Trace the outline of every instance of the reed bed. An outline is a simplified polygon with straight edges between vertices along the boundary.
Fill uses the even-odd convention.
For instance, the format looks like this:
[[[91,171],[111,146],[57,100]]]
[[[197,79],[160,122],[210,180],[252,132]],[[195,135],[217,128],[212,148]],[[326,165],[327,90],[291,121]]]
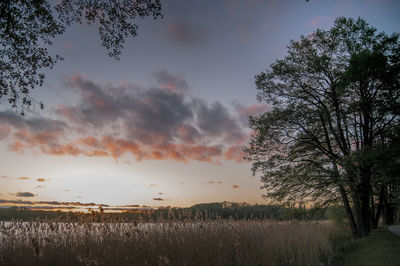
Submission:
[[[160,223],[72,223],[50,222],[22,222],[0,223],[0,265],[7,265],[297,265],[330,265],[334,252],[331,246],[330,237],[334,229],[330,222],[279,222],[268,220],[220,220],[182,221],[164,221]]]

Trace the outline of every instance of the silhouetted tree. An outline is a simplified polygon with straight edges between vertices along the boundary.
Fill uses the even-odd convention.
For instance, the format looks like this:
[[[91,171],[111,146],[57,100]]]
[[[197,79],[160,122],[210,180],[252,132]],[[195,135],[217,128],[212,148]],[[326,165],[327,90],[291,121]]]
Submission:
[[[136,37],[138,27],[133,21],[138,17],[143,18],[149,16],[156,18],[162,17],[160,0],[63,0],[54,5],[47,0],[1,0],[0,5],[0,98],[6,97],[13,108],[20,108],[20,112],[24,115],[24,110],[35,102],[30,96],[30,91],[34,88],[43,84],[45,76],[40,70],[44,68],[52,68],[56,62],[62,59],[59,55],[51,56],[45,47],[51,45],[54,37],[64,33],[65,29],[75,23],[97,24],[102,44],[109,50],[108,55],[118,60],[125,40],[129,36]],[[43,109],[43,103],[39,102],[40,106]]]
[[[399,34],[387,35],[383,33],[378,33],[362,19],[337,18],[330,31],[318,30],[307,36],[301,36],[300,41],[292,41],[288,47],[288,55],[282,60],[278,60],[266,71],[256,76],[256,84],[259,91],[258,99],[272,105],[272,110],[259,116],[250,117],[250,127],[254,130],[250,143],[246,149],[247,159],[253,162],[253,174],[259,172],[268,196],[278,201],[318,201],[324,203],[341,201],[345,209],[354,237],[366,237],[373,226],[373,218],[377,210],[376,203],[388,196],[388,187],[398,186],[398,173],[384,169],[386,165],[378,158],[380,154],[391,154],[390,164],[392,169],[398,169],[400,155],[397,143],[399,137],[400,113],[400,49]],[[376,190],[382,191],[381,196],[376,197]]]

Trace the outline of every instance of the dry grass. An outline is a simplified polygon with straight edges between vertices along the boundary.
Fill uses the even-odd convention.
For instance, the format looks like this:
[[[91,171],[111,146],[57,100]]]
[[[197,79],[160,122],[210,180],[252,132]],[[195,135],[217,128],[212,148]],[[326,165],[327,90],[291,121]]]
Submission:
[[[184,222],[173,221],[160,223],[137,224],[133,223],[97,223],[15,222],[8,224],[0,223],[0,265],[7,265],[297,265],[329,265],[334,253],[329,240],[334,226],[328,222],[276,222],[268,220],[243,220],[235,221],[231,220],[197,221],[192,220]]]

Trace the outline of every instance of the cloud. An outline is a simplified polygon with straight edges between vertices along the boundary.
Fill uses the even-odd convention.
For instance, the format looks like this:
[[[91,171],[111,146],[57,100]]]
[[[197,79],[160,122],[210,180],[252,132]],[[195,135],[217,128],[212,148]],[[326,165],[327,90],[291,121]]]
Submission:
[[[11,179],[11,177],[3,175],[0,176],[0,177],[6,179]]]
[[[173,75],[169,73],[165,70],[160,70],[159,71],[155,71],[152,75],[157,81],[161,87],[172,91],[173,92],[187,91],[189,87],[188,84],[182,75]]]
[[[177,44],[186,47],[198,46],[203,44],[207,42],[208,36],[207,32],[203,26],[194,24],[181,20],[183,21],[179,21],[166,24],[165,33],[162,34],[163,37],[165,37],[174,44]]]
[[[0,199],[1,206],[6,207],[16,206],[36,210],[41,210],[39,209],[48,210],[67,209],[71,210],[72,209],[76,209],[84,207],[104,207],[105,210],[121,211],[126,210],[132,210],[133,207],[136,210],[143,210],[144,208],[149,209],[149,206],[142,206],[135,204],[128,205],[110,206],[106,204],[91,203],[71,202],[47,201],[37,201],[15,200],[8,200]]]
[[[7,111],[0,112],[0,124],[5,125],[17,129],[24,129],[33,132],[62,132],[68,127],[65,122],[49,118],[42,117],[40,116],[27,119],[21,116],[10,110],[5,110]]]
[[[66,86],[72,87],[80,96],[80,100],[70,106],[59,106],[52,118],[40,117],[21,117],[11,112],[0,112],[0,123],[9,128],[7,139],[9,150],[20,153],[29,150],[47,155],[64,156],[109,157],[117,160],[126,155],[132,155],[137,161],[146,160],[167,160],[186,163],[193,161],[219,163],[223,160],[242,162],[240,151],[249,134],[241,122],[242,114],[260,110],[262,106],[246,106],[237,104],[234,109],[217,101],[211,103],[187,93],[190,87],[182,75],[175,75],[163,70],[152,73],[160,87],[145,88],[137,84],[127,83],[116,86],[109,84],[97,83],[79,74],[74,75],[65,81]]]
[[[16,195],[18,197],[34,197],[35,195],[33,193],[29,192],[17,192]]]
[[[220,181],[211,181],[213,180],[206,182],[209,184],[221,184],[224,182]]]
[[[235,161],[239,163],[241,162],[245,162],[245,160],[243,159],[245,155],[243,151],[244,146],[242,145],[234,145],[230,147],[225,151],[224,155],[227,160],[230,160]]]
[[[161,192],[159,192],[158,195],[163,195],[163,193]]]
[[[239,187],[239,186],[235,184],[233,185],[232,186],[233,189],[238,189]]]
[[[51,180],[49,179],[41,178],[37,178],[36,181],[39,182],[45,182]]]
[[[271,110],[271,108],[268,104],[264,103],[259,103],[248,106],[246,106],[242,104],[237,101],[235,101],[232,103],[235,109],[237,115],[241,124],[243,127],[247,127],[249,118],[249,116],[257,116],[257,115],[265,113],[267,111]]]
[[[31,178],[32,177],[27,177],[23,176],[25,177],[18,177],[17,180],[30,180]]]
[[[0,204],[33,204],[32,201],[28,201],[16,200],[8,200],[0,199]]]
[[[49,201],[30,201],[12,200],[8,200],[0,199],[0,203],[2,204],[7,203],[19,204],[34,205],[42,205],[67,206],[74,206],[87,207],[96,206],[109,207],[109,205],[105,204],[92,203],[72,202]],[[19,192],[15,195],[23,197],[31,197],[35,196],[31,193],[29,192]],[[21,194],[27,195],[25,196],[21,196]]]
[[[133,204],[129,205],[119,205],[114,207],[120,207],[125,208],[123,207],[128,208],[133,208],[140,207],[140,205],[136,204]]]
[[[75,209],[78,207],[70,206],[20,206],[22,207],[34,210],[57,210],[66,209],[68,210]]]
[[[153,187],[158,186],[157,184],[150,184],[149,187]]]
[[[153,198],[154,201],[164,201],[164,199],[162,198]]]
[[[199,128],[205,133],[210,136],[217,137],[223,137],[225,141],[232,142],[242,138],[246,135],[243,130],[233,116],[229,112],[227,108],[219,102],[217,101],[209,105],[203,100],[196,100],[195,104],[197,108],[197,120]]]
[[[10,127],[6,125],[0,125],[0,140],[2,140],[6,138],[10,135],[11,131],[11,127]]]
[[[124,86],[108,88],[102,86],[91,81],[86,80],[80,75],[76,75],[69,79],[67,83],[78,90],[82,96],[82,102],[77,106],[70,107],[60,106],[58,113],[64,116],[71,121],[81,125],[82,123],[91,125],[96,128],[101,129],[106,125],[111,125],[121,120],[123,121],[123,127],[129,138],[137,142],[148,144],[152,143],[163,144],[170,142],[175,138],[180,138],[177,134],[179,127],[192,118],[193,116],[192,110],[189,102],[187,102],[184,95],[180,93],[162,88],[155,88],[143,89],[133,84],[125,84]],[[186,83],[183,79],[179,82],[179,78],[162,71],[157,74],[160,80],[165,80],[169,79],[174,81],[174,86],[181,86]]]
[[[110,206],[106,204],[91,203],[73,202],[68,202],[50,201],[38,201],[34,203],[37,204],[42,204],[57,205],[61,205],[76,206],[87,207],[92,206],[96,206],[106,207]]]
[[[37,189],[44,188],[45,188],[45,186],[39,185],[34,187]]]

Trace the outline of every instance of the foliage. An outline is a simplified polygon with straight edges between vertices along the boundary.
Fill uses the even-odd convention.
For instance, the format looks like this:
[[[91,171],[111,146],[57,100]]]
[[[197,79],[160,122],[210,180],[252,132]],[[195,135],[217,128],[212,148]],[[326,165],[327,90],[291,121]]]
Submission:
[[[14,109],[20,108],[20,113],[24,115],[24,110],[30,107],[36,101],[30,97],[30,91],[37,86],[42,86],[45,76],[42,71],[43,68],[52,68],[56,62],[62,59],[59,55],[50,56],[46,47],[52,45],[52,41],[56,36],[64,33],[65,29],[75,23],[97,24],[102,45],[109,50],[108,55],[118,60],[125,40],[129,36],[136,37],[138,25],[133,22],[138,17],[143,18],[149,16],[156,18],[162,17],[160,12],[161,8],[160,0],[140,0],[136,1],[122,0],[63,0],[53,6],[46,0],[20,0],[16,1],[10,0],[2,0],[0,6],[0,98],[5,97]],[[44,105],[40,101],[40,106],[43,110]]]
[[[260,173],[268,197],[280,202],[318,202],[323,205],[340,202],[344,206],[354,237],[367,236],[375,218],[385,208],[395,208],[392,202],[383,203],[385,199],[398,197],[399,175],[391,171],[383,171],[382,154],[387,154],[390,158],[391,169],[398,169],[400,120],[400,47],[399,34],[387,35],[383,33],[378,33],[362,19],[337,18],[330,31],[319,30],[290,43],[287,56],[271,65],[266,71],[256,76],[256,84],[259,91],[258,99],[272,105],[272,110],[261,115],[250,117],[249,123],[254,132],[246,151],[247,159],[253,162],[253,173]]]

